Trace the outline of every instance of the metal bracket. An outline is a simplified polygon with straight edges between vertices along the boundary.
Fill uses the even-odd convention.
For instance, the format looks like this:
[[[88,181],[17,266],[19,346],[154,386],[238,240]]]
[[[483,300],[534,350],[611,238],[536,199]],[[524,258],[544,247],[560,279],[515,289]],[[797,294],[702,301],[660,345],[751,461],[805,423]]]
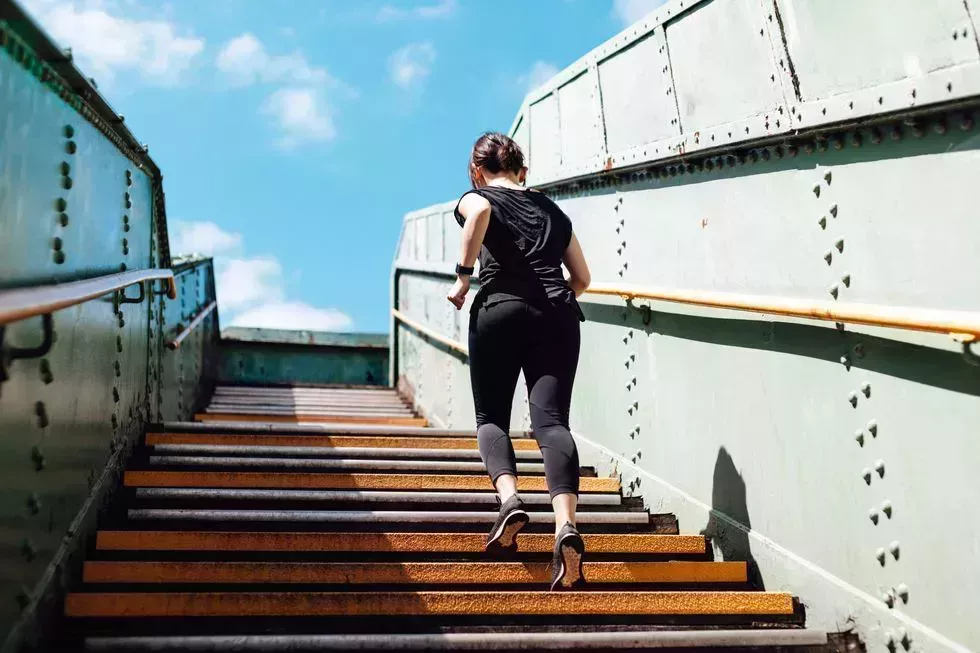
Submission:
[[[119,291],[120,299],[120,303],[133,304],[140,304],[145,300],[146,294],[145,286],[143,282],[138,283],[140,294],[135,298],[129,298],[125,296],[126,289],[122,289]]]
[[[977,339],[972,341],[966,341],[962,343],[963,352],[963,356],[967,363],[973,366],[980,367],[980,352],[974,351],[973,346],[977,344]]]
[[[0,384],[9,379],[8,368],[13,361],[19,359],[30,359],[44,357],[50,350],[54,341],[53,330],[53,318],[51,314],[42,314],[43,340],[39,346],[26,348],[4,346],[5,327],[0,327]]]

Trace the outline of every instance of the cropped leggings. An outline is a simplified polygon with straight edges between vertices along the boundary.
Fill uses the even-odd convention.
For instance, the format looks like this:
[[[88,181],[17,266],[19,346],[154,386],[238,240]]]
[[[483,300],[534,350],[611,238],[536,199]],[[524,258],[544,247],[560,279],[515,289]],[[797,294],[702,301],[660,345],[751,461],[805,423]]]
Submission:
[[[519,373],[523,370],[527,388],[533,434],[543,455],[546,478],[551,497],[565,493],[577,494],[579,487],[579,460],[576,446],[569,430],[569,410],[580,345],[579,318],[570,307],[541,308],[519,300],[506,300],[486,306],[478,304],[471,311],[469,329],[470,373],[476,413],[478,443],[481,456],[492,481],[504,474],[517,475],[515,455],[509,436],[511,410]]]

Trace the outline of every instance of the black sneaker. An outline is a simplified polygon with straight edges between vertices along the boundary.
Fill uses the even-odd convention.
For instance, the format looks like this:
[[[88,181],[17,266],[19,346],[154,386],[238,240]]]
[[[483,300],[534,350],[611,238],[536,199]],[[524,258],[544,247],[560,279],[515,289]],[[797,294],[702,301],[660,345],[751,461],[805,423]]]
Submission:
[[[488,537],[486,551],[512,550],[517,551],[516,537],[520,530],[529,522],[530,518],[524,507],[519,495],[515,494],[502,504],[496,521]]]
[[[582,559],[585,551],[584,540],[575,527],[570,522],[566,522],[556,537],[552,563],[552,579],[551,590],[570,589],[580,588],[586,583],[582,568]]]

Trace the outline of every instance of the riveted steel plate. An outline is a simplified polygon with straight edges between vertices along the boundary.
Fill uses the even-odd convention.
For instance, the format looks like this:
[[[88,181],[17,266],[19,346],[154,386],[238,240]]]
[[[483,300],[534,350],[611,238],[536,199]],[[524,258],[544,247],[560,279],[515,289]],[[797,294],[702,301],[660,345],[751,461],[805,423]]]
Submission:
[[[826,98],[843,93],[903,80],[913,81],[928,73],[968,63],[976,63],[980,57],[969,13],[961,0],[938,0],[931,2],[902,2],[899,11],[892,0],[869,0],[858,2],[843,0],[778,0],[788,50],[798,76],[803,101]]]
[[[427,246],[427,256],[426,260],[433,261],[443,261],[445,254],[444,221],[442,213],[434,213],[425,218],[427,230],[426,236]]]
[[[596,156],[602,147],[595,84],[595,71],[590,70],[575,78],[558,89],[559,115],[561,135],[561,166],[577,166]]]
[[[538,179],[546,179],[557,173],[561,162],[561,142],[558,101],[554,93],[529,106],[530,124],[530,145],[531,155],[534,160],[534,165],[529,171],[529,181],[534,181]]]
[[[528,123],[523,114],[518,117],[516,125],[512,132],[512,137],[521,148],[525,156],[525,165],[530,166],[530,149]]]
[[[769,39],[766,32],[768,23],[757,0],[714,0],[699,5],[666,26],[666,38],[669,49],[682,131],[691,133],[714,126],[733,122],[775,110],[783,100]]]
[[[673,91],[668,92],[672,87],[670,64],[662,29],[656,29],[651,34],[600,62],[598,66],[607,148],[611,154],[680,134],[676,100]]]

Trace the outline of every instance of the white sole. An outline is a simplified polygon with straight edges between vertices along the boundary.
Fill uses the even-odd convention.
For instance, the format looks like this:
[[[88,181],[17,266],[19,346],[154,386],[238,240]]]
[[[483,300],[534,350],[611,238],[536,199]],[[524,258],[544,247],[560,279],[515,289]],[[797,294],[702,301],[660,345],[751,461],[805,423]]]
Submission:
[[[507,548],[511,547],[514,543],[517,535],[530,520],[530,516],[524,510],[516,510],[510,513],[494,534],[488,541],[487,547],[496,546]]]

